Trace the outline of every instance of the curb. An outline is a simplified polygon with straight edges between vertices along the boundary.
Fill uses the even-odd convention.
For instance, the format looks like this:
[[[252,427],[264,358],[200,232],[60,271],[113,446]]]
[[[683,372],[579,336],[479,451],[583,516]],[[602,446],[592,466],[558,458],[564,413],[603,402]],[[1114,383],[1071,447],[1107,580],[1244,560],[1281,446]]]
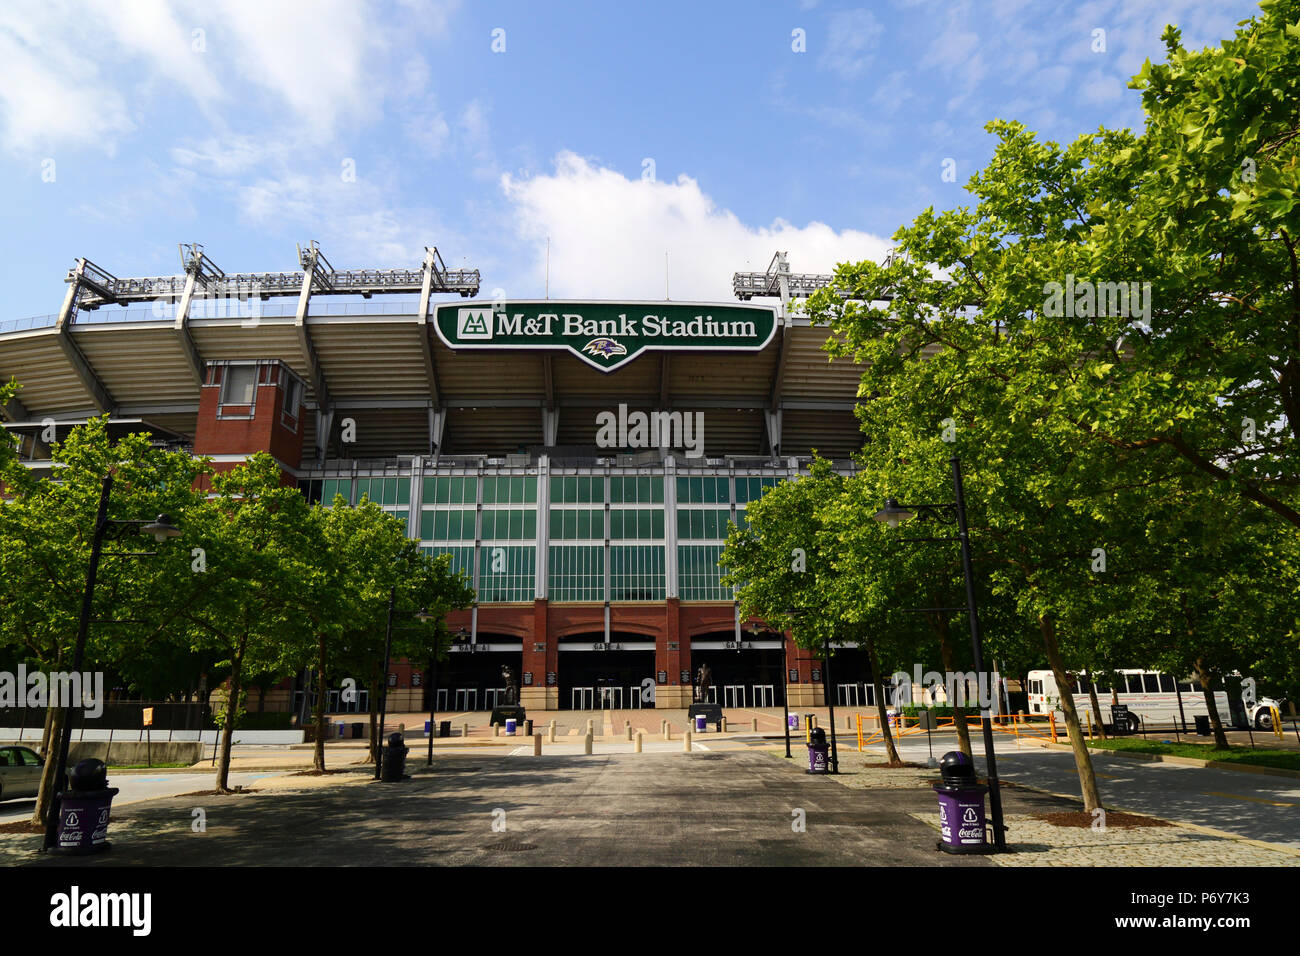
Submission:
[[[1168,819],[1148,811],[1135,810],[1109,804],[1105,809],[1116,812],[1127,813],[1159,820],[1176,827],[1220,838],[1234,841],[1300,858],[1300,849],[1293,848],[1246,837],[1226,831],[1194,824]],[[1016,787],[1029,790],[1078,803],[1082,803],[1078,795],[1065,794],[1017,781],[1007,781]]]
[[[1178,766],[1224,770],[1276,776],[1292,779],[1300,779],[1300,771],[1286,769],[1177,756],[1136,752],[1116,751],[1105,748],[1089,748],[1089,753],[1152,762],[1160,762]],[[1073,752],[1071,745],[1041,741],[1023,740],[1022,742],[1036,747],[1063,752]]]

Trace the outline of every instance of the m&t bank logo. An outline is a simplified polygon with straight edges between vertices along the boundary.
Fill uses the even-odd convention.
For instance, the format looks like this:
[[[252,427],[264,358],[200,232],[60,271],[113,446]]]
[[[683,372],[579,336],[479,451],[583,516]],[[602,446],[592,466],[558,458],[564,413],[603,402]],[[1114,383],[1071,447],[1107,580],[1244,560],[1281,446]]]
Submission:
[[[457,325],[457,337],[461,340],[491,340],[493,336],[493,309],[489,308],[462,308],[458,310]]]

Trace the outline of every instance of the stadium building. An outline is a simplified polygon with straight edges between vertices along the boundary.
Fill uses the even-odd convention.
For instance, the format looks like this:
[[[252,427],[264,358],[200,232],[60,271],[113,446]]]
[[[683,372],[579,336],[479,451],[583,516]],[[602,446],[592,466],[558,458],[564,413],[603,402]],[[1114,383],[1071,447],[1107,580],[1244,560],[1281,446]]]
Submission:
[[[68,274],[68,293],[58,314],[0,323],[0,380],[17,379],[23,389],[2,413],[30,468],[49,468],[49,442],[90,417],[108,413],[114,431],[143,431],[230,468],[254,452],[268,452],[311,500],[370,498],[404,521],[409,535],[472,577],[478,604],[450,618],[455,651],[430,680],[418,663],[393,666],[388,709],[483,710],[503,692],[502,665],[520,674],[521,702],[532,711],[597,707],[685,707],[700,664],[710,665],[717,702],[730,707],[824,704],[823,666],[760,621],[742,620],[716,565],[730,521],[744,525],[746,509],[765,489],[804,471],[814,449],[847,471],[861,439],[854,413],[860,370],[822,351],[827,332],[790,313],[790,302],[826,284],[830,277],[792,274],[780,252],[765,273],[736,273],[736,302],[488,300],[479,296],[478,270],[448,270],[434,248],[419,269],[336,271],[314,243],[300,249],[298,271],[226,275],[195,244],[182,248],[182,275],[120,279],[82,258]],[[834,655],[836,704],[865,703],[870,671],[855,649]]]

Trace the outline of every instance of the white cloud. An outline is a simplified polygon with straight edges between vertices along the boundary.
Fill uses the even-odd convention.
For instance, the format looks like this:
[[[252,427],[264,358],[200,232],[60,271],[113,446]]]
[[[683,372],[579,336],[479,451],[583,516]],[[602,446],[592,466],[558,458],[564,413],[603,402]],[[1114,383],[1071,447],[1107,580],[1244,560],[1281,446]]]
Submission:
[[[859,9],[833,13],[827,19],[827,34],[824,51],[819,63],[846,81],[850,81],[862,74],[872,61],[874,46],[885,29],[869,10]]]
[[[174,0],[8,0],[0,6],[0,145],[15,154],[90,144],[111,153],[120,138],[156,121],[173,126],[194,109],[214,128],[248,128],[252,119],[269,110],[277,133],[303,144],[326,142],[339,130],[379,120],[386,101],[422,93],[429,73],[420,55],[420,46],[445,33],[454,2],[399,7],[400,18],[383,14],[371,0],[232,0],[196,5]],[[425,128],[437,137],[435,121]]]
[[[557,155],[555,173],[519,179],[507,174],[500,180],[519,236],[533,251],[533,263],[525,280],[540,292],[544,281],[546,237],[551,239],[550,291],[552,296],[663,298],[667,251],[670,295],[675,300],[727,301],[733,298],[731,279],[735,271],[763,271],[776,250],[787,251],[793,272],[829,272],[839,262],[881,257],[891,244],[884,238],[853,230],[837,231],[818,221],[801,227],[780,219],[765,227],[748,226],[729,210],[719,209],[694,180],[682,174],[672,183],[632,179],[566,151]]]

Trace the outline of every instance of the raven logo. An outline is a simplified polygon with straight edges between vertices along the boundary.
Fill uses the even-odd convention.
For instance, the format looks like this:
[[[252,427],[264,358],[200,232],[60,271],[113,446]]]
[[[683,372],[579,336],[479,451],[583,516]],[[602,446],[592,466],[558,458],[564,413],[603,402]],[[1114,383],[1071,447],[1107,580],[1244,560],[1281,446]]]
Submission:
[[[602,356],[608,359],[614,356],[627,354],[627,348],[611,338],[602,337],[591,340],[583,347],[583,351],[594,356]]]

